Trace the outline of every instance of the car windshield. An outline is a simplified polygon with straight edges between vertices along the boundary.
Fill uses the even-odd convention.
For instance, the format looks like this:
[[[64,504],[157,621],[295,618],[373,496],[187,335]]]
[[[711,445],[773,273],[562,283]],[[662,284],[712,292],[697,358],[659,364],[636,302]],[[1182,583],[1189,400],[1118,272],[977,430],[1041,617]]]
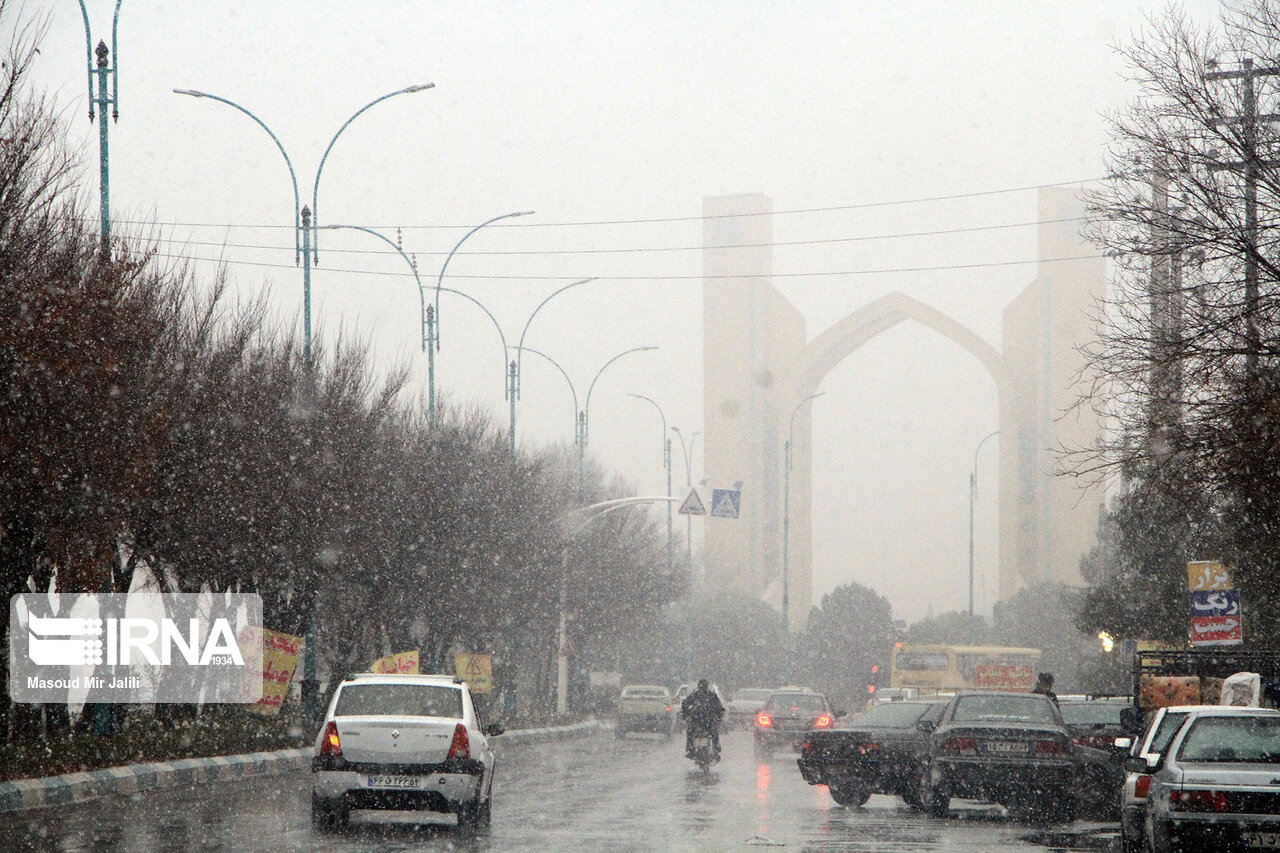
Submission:
[[[1206,716],[1191,721],[1178,753],[1178,760],[1182,762],[1239,762],[1280,763],[1280,716],[1263,716],[1242,715],[1238,716]]]
[[[1162,718],[1152,738],[1147,751],[1154,754],[1163,753],[1178,730],[1189,714],[1185,712],[1168,712]]]
[[[460,718],[464,715],[461,689],[442,685],[414,684],[352,684],[342,687],[334,712],[335,716],[408,716]]]
[[[977,695],[958,698],[953,719],[964,722],[999,721],[1041,723],[1057,723],[1057,718],[1053,709],[1053,704],[1047,697],[1023,695],[994,696],[988,695]]]
[[[771,711],[786,711],[808,713],[820,713],[826,709],[826,703],[822,696],[815,694],[772,694],[766,706]]]
[[[738,702],[757,702],[762,704],[768,700],[772,692],[766,689],[740,689],[733,695],[733,701]]]
[[[852,725],[892,728],[911,728],[925,713],[931,706],[927,703],[917,703],[895,702],[880,705],[858,716],[852,721]]]
[[[1065,723],[1073,726],[1120,727],[1121,713],[1124,708],[1129,707],[1127,703],[1091,701],[1084,702],[1060,702],[1059,709]]]

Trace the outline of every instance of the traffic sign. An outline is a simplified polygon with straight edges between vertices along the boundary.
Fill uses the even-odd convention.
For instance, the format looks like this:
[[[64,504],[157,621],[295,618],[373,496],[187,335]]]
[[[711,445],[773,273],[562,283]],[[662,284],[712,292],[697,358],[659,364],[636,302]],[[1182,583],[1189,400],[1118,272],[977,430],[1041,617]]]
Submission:
[[[741,491],[734,489],[713,489],[712,501],[710,515],[714,517],[739,519],[741,499]]]
[[[707,511],[704,504],[695,487],[691,489],[685,500],[678,509],[678,514],[693,515],[705,515]]]

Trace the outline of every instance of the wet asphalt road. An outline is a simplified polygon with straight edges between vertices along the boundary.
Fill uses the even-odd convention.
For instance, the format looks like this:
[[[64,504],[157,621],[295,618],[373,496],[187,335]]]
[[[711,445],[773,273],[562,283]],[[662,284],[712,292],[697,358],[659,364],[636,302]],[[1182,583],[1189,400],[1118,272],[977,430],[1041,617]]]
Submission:
[[[759,763],[753,757],[749,733],[735,732],[724,736],[724,760],[704,777],[682,754],[682,739],[615,738],[608,734],[559,743],[511,744],[500,750],[491,829],[474,834],[457,830],[451,817],[440,816],[436,824],[369,822],[358,812],[349,828],[324,835],[312,829],[309,816],[309,773],[209,784],[0,815],[0,850],[84,851],[291,850],[639,851],[783,849],[805,851],[976,851],[1119,850],[1115,825],[1080,822],[1048,828],[1010,820],[999,807],[960,802],[947,819],[932,819],[904,806],[896,797],[874,796],[864,808],[846,809],[834,805],[824,788],[805,784],[791,755]]]

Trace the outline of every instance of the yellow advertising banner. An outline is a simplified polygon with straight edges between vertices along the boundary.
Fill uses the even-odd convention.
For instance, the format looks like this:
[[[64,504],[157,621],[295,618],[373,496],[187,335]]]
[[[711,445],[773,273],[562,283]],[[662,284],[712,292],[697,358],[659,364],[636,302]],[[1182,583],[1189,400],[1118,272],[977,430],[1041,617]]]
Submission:
[[[472,693],[478,693],[489,694],[492,689],[492,658],[490,654],[484,653],[471,654],[467,653],[455,653],[455,672],[458,678],[467,683]]]
[[[395,654],[377,659],[370,665],[370,672],[384,674],[419,674],[419,654],[417,650]]]
[[[304,646],[304,638],[262,628],[262,697],[257,703],[245,706],[251,711],[266,715],[277,714],[284,700]],[[249,673],[250,677],[256,677],[256,673]]]
[[[1219,561],[1192,561],[1187,564],[1188,578],[1188,587],[1191,592],[1229,590],[1233,589],[1229,570]]]

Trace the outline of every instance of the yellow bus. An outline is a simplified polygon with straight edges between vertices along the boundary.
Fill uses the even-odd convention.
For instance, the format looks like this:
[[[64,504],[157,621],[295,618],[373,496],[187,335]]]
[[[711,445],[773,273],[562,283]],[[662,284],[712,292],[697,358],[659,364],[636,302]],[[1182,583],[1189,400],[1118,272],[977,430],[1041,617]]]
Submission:
[[[922,693],[947,692],[963,689],[984,689],[1016,692],[1032,690],[1035,682],[1036,665],[1042,652],[1038,649],[994,646],[934,645],[916,645],[896,643],[891,656],[890,686],[896,688],[910,688]]]

